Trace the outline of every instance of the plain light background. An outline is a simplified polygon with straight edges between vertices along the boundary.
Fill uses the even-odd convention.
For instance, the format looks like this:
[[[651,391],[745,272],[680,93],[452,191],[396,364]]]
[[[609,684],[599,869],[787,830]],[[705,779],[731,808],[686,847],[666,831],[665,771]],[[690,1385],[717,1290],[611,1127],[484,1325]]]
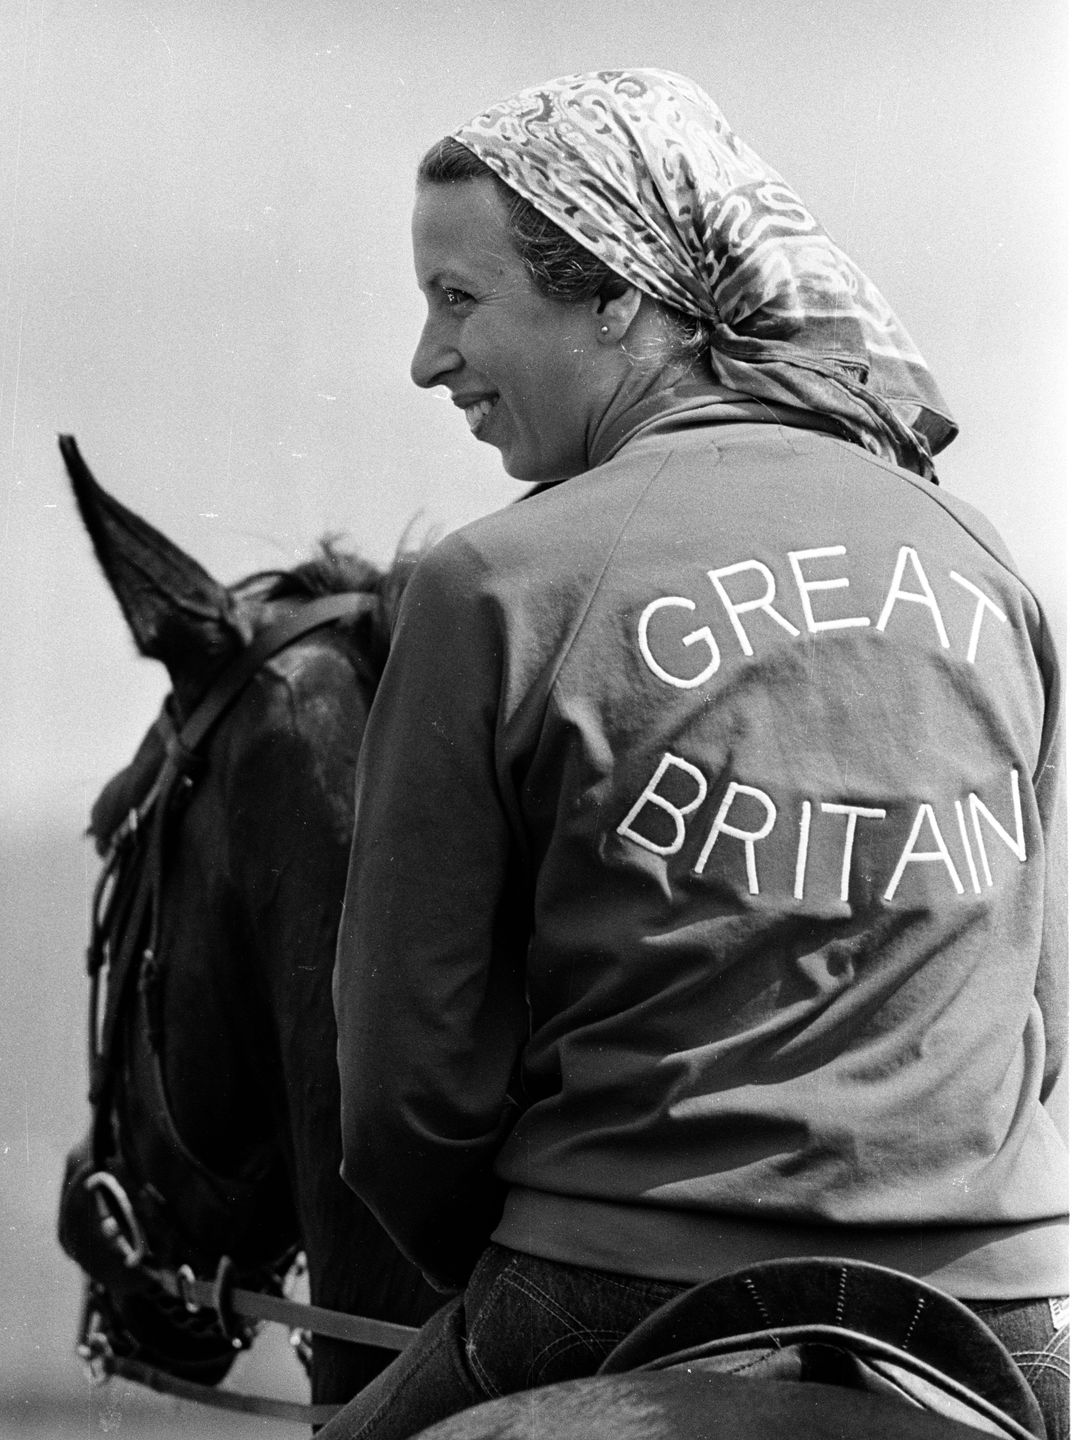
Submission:
[[[986,511],[1062,629],[1066,570],[1066,0],[610,0],[470,0],[370,6],[359,0],[3,0],[0,19],[0,902],[0,1261],[5,1277],[0,1326],[0,1408],[17,1400],[28,1427],[52,1394],[85,1404],[71,1348],[78,1282],[51,1239],[62,1155],[84,1123],[82,944],[94,863],[80,837],[89,805],[105,779],[128,758],[165,690],[156,666],[137,660],[78,523],[54,442],[57,431],[73,431],[98,478],[224,580],[300,558],[323,532],[344,532],[372,559],[387,560],[408,524],[450,530],[519,493],[447,401],[411,388],[407,368],[422,315],[408,248],[414,163],[432,141],[500,96],[558,73],[642,63],[685,71],[713,94],[739,134],[784,176],[890,300],[926,357],[962,428],[940,460],[941,483]]]

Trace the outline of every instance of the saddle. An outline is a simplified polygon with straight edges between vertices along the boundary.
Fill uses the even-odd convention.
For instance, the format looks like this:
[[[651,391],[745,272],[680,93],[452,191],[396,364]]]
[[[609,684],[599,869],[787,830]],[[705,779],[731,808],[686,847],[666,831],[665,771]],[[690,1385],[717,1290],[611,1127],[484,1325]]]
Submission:
[[[980,1435],[1022,1440],[1045,1440],[1046,1431],[1035,1397],[1009,1353],[982,1321],[958,1301],[922,1281],[881,1266],[835,1258],[803,1258],[759,1264],[698,1285],[664,1305],[615,1346],[596,1377],[491,1401],[424,1431],[422,1440],[556,1440],[794,1440],[971,1440]]]

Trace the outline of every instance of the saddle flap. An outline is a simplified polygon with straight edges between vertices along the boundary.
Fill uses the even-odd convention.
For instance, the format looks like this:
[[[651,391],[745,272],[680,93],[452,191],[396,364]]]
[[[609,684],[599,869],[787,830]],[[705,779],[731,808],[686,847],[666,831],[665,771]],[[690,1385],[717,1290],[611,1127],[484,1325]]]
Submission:
[[[884,1267],[839,1258],[814,1258],[767,1262],[698,1285],[659,1308],[618,1345],[605,1362],[601,1374],[703,1364],[728,1374],[760,1377],[763,1367],[779,1368],[785,1379],[817,1380],[885,1393],[947,1417],[963,1415],[965,1424],[1019,1440],[1045,1436],[1045,1427],[1033,1393],[1007,1350],[975,1314],[952,1297],[923,1282]],[[841,1353],[851,1357],[845,1369],[836,1358]]]

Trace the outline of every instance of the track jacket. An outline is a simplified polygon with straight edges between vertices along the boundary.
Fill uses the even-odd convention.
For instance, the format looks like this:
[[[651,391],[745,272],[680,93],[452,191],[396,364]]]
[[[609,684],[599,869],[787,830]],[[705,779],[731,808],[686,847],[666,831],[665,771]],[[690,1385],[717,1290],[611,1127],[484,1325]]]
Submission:
[[[848,1255],[908,1270],[965,1299],[1064,1294],[1065,1158],[1055,1118],[1064,1029],[1064,878],[1056,879],[1059,680],[1044,615],[991,526],[970,506],[822,431],[777,423],[704,394],[657,414],[632,414],[603,464],[450,535],[422,562],[411,582],[359,760],[356,831],[335,979],[346,1176],[408,1255],[439,1283],[462,1284],[487,1238],[551,1260],[689,1283],[761,1259],[797,1254]]]

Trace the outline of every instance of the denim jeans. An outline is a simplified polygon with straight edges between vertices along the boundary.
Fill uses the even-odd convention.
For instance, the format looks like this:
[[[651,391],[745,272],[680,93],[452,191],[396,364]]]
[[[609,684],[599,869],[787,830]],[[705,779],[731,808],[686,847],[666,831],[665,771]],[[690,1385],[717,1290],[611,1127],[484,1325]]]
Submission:
[[[407,1440],[428,1426],[484,1400],[530,1388],[594,1375],[612,1348],[653,1311],[688,1286],[558,1264],[493,1245],[484,1252],[464,1295],[451,1301],[426,1323],[415,1341],[320,1432],[320,1440]],[[973,1302],[971,1306],[1013,1355],[1031,1385],[1044,1412],[1049,1440],[1064,1440],[1068,1433],[1068,1326],[1056,1328],[1048,1301]]]
[[[994,1333],[1012,1356],[1034,1393],[1043,1414],[1049,1440],[1067,1440],[1069,1433],[1069,1406],[1070,1382],[1068,1302],[1022,1301],[976,1301],[965,1302]]]

